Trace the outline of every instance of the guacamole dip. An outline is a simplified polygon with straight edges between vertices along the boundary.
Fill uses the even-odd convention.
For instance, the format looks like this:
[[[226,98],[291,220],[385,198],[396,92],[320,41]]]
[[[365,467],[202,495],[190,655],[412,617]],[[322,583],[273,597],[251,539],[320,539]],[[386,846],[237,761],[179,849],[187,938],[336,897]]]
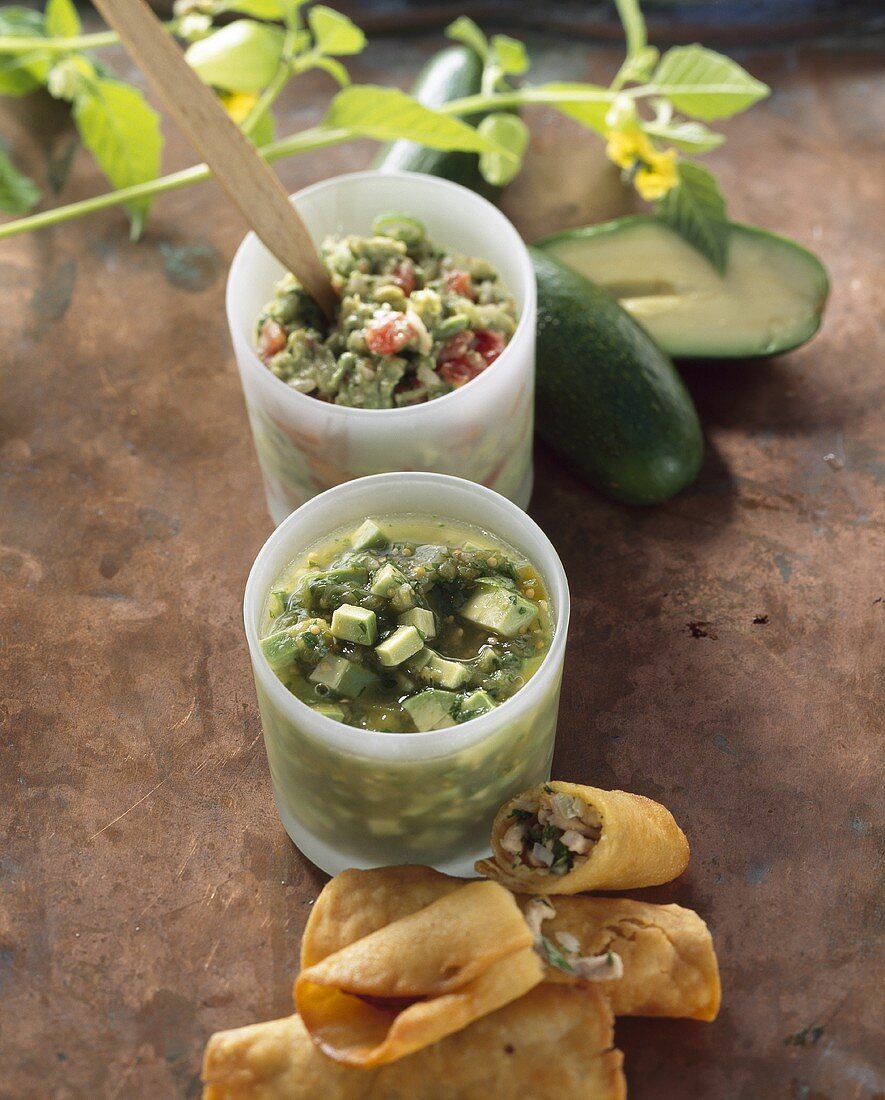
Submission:
[[[497,358],[517,327],[515,302],[489,262],[456,253],[429,240],[421,223],[406,215],[388,214],[375,219],[370,237],[349,236],[328,238],[320,249],[341,306],[333,323],[328,324],[292,274],[287,274],[277,285],[274,297],[258,315],[256,337],[258,353],[271,372],[298,391],[327,402],[368,409],[388,409],[421,403],[448,393],[475,378]]]
[[[357,529],[338,533],[285,569],[267,598],[260,647],[275,673],[293,694],[322,714],[349,725],[374,730],[405,733],[449,727],[489,712],[519,690],[538,668],[551,644],[552,628],[546,593],[537,570],[514,550],[476,528],[431,517],[391,516],[366,519]]]

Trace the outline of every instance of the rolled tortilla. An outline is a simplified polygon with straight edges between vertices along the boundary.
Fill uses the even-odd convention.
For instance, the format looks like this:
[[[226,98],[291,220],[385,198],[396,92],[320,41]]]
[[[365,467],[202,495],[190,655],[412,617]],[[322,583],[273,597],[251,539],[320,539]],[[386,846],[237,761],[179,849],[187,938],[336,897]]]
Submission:
[[[668,809],[644,796],[557,781],[535,787],[509,801],[498,811],[492,829],[493,858],[477,862],[476,871],[519,892],[538,894],[571,894],[594,890],[632,889],[666,883],[681,874],[688,862],[690,845]]]
[[[452,877],[424,865],[398,865],[367,870],[347,869],[331,879],[323,888],[313,905],[302,936],[300,962],[301,969],[306,970],[323,959],[373,932],[417,911],[474,880]]]
[[[621,1052],[613,1048],[613,1020],[610,1008],[597,987],[571,987],[542,984],[522,997],[443,1040],[395,1063],[374,1069],[352,1069],[328,1059],[316,1048],[298,1015],[215,1034],[209,1040],[203,1061],[204,1100],[418,1100],[511,1100],[521,1096],[539,1100],[622,1100],[626,1097]]]
[[[596,897],[550,897],[556,916],[542,922],[541,933],[558,946],[557,933],[575,936],[582,956],[618,955],[624,968],[622,978],[599,983],[617,1015],[665,1016],[712,1020],[718,1012],[721,994],[717,961],[711,935],[705,923],[694,911],[675,905],[657,905],[628,899]],[[423,866],[396,866],[363,871],[350,869],[330,880],[315,902],[302,939],[302,967],[309,967],[353,942],[458,890],[466,882]],[[545,969],[545,982],[574,983],[576,977],[549,965]],[[534,904],[530,896],[516,896],[523,910]]]
[[[526,912],[539,901],[553,907],[556,915],[542,923],[541,932],[558,948],[574,939],[579,946],[579,955],[593,959],[617,955],[623,972],[617,980],[601,982],[600,987],[608,997],[616,1016],[649,1016],[690,1018],[709,1022],[717,1017],[721,1000],[721,987],[716,955],[709,929],[696,912],[674,904],[658,905],[623,898],[558,896],[547,899],[518,898]],[[548,966],[544,975],[547,982],[574,983],[575,975],[556,967]]]
[[[356,1068],[387,1064],[429,1045],[519,997],[542,981],[543,967],[533,948],[533,937],[511,893],[492,882],[471,882],[417,910],[377,929],[302,971],[295,984],[295,1005],[314,1042],[330,1058]]]

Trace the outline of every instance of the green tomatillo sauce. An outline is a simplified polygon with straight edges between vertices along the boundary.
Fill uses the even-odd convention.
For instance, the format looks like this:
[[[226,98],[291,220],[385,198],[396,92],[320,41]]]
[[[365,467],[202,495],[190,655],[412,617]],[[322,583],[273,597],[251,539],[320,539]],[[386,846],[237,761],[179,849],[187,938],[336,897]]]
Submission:
[[[369,518],[357,529],[335,533],[286,569],[269,592],[262,623],[262,652],[279,678],[299,699],[330,718],[364,729],[405,733],[449,727],[489,712],[520,689],[537,670],[551,645],[552,627],[546,592],[535,567],[510,547],[477,528],[429,516],[404,515]]]
[[[272,373],[295,389],[323,401],[366,409],[386,409],[418,404],[446,394],[475,378],[498,357],[515,332],[517,316],[514,301],[494,267],[484,260],[461,255],[431,242],[422,224],[406,215],[388,214],[375,219],[370,237],[329,237],[320,249],[341,306],[334,321],[329,325],[293,275],[287,274],[277,285],[273,299],[260,312],[255,336],[259,355]]]

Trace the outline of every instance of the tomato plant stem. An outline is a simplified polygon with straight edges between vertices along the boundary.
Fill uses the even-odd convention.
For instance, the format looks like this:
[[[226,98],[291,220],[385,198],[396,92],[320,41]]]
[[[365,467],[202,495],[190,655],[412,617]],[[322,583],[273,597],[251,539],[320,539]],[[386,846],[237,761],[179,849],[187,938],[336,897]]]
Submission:
[[[94,197],[12,221],[0,226],[0,239],[47,227],[139,199],[152,197],[210,179],[212,174],[207,165],[199,164],[154,180]],[[341,143],[352,138],[350,130],[330,129],[321,126],[308,129],[265,145],[259,151],[264,159],[271,162],[297,154]]]

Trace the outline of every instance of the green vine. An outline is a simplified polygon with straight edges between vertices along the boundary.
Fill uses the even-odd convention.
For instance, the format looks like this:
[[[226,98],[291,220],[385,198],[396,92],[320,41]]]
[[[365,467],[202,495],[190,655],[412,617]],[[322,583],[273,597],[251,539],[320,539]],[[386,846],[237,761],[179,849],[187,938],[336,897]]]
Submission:
[[[607,156],[621,167],[625,181],[721,270],[726,263],[725,203],[713,174],[694,159],[721,145],[725,137],[706,123],[734,116],[767,95],[769,90],[730,59],[698,45],[671,48],[662,55],[649,43],[637,0],[615,0],[625,33],[628,52],[609,87],[577,82],[527,83],[530,61],[522,41],[503,34],[488,38],[467,16],[455,20],[447,34],[475,51],[483,62],[482,92],[431,110],[397,89],[353,84],[343,59],[362,52],[366,36],[349,18],[323,5],[306,6],[306,0],[177,0],[168,30],[185,44],[187,60],[206,83],[214,88],[228,111],[269,161],[359,138],[387,141],[403,138],[439,149],[462,149],[479,153],[482,173],[494,184],[506,184],[519,172],[528,142],[528,130],[513,109],[543,103],[563,112],[606,140]],[[0,226],[0,239],[46,227],[119,205],[126,206],[136,239],[157,196],[210,178],[205,164],[161,176],[162,138],[159,118],[137,87],[119,80],[92,52],[118,41],[113,31],[84,34],[73,0],[49,0],[43,13],[13,6],[0,10],[0,95],[23,96],[42,88],[70,104],[75,127],[114,190],[79,202],[32,214],[41,193],[0,147],[0,211],[20,216]],[[291,80],[313,68],[326,72],[338,86],[321,125],[275,140],[274,103]],[[487,115],[477,128],[462,120],[477,112]],[[234,22],[217,23],[233,14]]]

